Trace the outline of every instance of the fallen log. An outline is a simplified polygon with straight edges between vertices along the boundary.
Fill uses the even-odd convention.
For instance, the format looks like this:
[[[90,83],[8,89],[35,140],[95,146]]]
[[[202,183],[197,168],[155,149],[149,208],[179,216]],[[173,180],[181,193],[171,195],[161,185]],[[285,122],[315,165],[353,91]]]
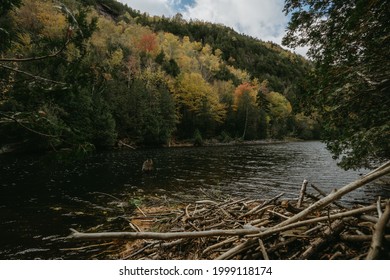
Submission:
[[[263,259],[266,260],[270,260],[266,249],[264,243],[261,239],[258,239],[259,244],[260,246],[261,252],[263,256]]]
[[[203,254],[205,254],[211,251],[219,248],[225,246],[225,245],[230,244],[234,242],[239,238],[237,237],[233,237],[228,239],[227,239],[223,241],[208,247],[203,251]]]
[[[214,230],[190,232],[168,232],[164,233],[152,232],[113,232],[91,233],[82,233],[74,229],[70,229],[72,233],[68,236],[68,239],[87,240],[103,240],[124,239],[128,240],[143,239],[166,240],[185,238],[198,238],[216,236],[243,236],[247,235],[249,237],[264,237],[287,230],[298,227],[324,221],[331,220],[358,215],[370,211],[375,210],[377,206],[373,205],[332,215],[315,218],[298,222],[281,227],[275,226],[262,232],[260,228],[254,227],[244,229],[222,230]]]
[[[365,212],[375,210],[377,206],[374,205],[366,207],[332,215],[311,219],[290,224],[280,227],[278,225],[259,233],[253,235],[249,235],[246,237],[253,237],[248,240],[244,243],[237,246],[224,253],[224,254],[217,258],[219,260],[223,260],[231,258],[235,256],[243,247],[247,248],[248,246],[250,247],[254,244],[256,244],[256,239],[251,239],[254,237],[263,238],[267,237],[280,232],[291,229],[319,222],[338,219],[348,217],[354,216]]]
[[[365,258],[372,240],[374,225],[378,223],[378,210],[384,210],[386,205],[380,199],[373,205],[351,209],[338,209],[333,206],[334,200],[321,210],[322,206],[315,208],[295,221],[291,221],[311,207],[309,203],[315,204],[328,198],[328,196],[322,199],[317,196],[310,200],[310,194],[306,192],[302,208],[297,208],[295,203],[297,199],[292,203],[287,200],[277,201],[282,194],[267,200],[233,199],[229,197],[202,197],[191,204],[175,206],[175,212],[171,206],[165,206],[166,201],[152,199],[153,206],[148,207],[146,203],[143,209],[146,216],[154,219],[144,218],[139,208],[128,220],[136,225],[142,224],[142,233],[125,226],[128,230],[111,232],[107,230],[97,234],[95,228],[87,229],[83,232],[73,230],[67,239],[72,241],[85,240],[129,240],[129,242],[115,242],[110,248],[118,247],[117,255],[113,256],[114,251],[105,250],[102,254],[110,254],[110,258],[133,259],[266,259],[296,259],[300,258],[311,259],[350,259],[356,257]],[[337,242],[330,242],[338,224],[345,225],[342,236],[338,235],[341,230],[337,230]],[[383,252],[388,249],[388,243],[381,243]],[[325,231],[331,223],[333,230]],[[385,172],[386,167],[376,170],[381,172]],[[363,236],[356,239],[350,243],[356,235]],[[369,175],[376,176],[375,171]],[[149,223],[141,224],[147,219]],[[167,208],[170,214],[166,216]],[[384,253],[378,257],[385,257]]]
[[[276,233],[295,228],[311,224],[330,220],[329,221],[338,219],[342,218],[355,216],[366,212],[371,211],[376,209],[376,205],[372,205],[370,206],[364,207],[332,215],[326,216],[300,221],[280,227],[279,224],[264,231],[256,234],[250,235],[247,236],[250,237],[258,237],[260,238],[269,236]]]
[[[345,186],[338,190],[336,189],[331,193],[327,196],[319,200],[310,206],[299,213],[284,221],[277,225],[277,227],[282,227],[289,224],[296,222],[304,218],[315,211],[323,208],[327,206],[333,202],[339,199],[346,194],[379,178],[389,173],[390,173],[390,161],[389,161],[383,165],[373,172],[371,172],[359,179]]]
[[[325,197],[328,195],[318,187],[313,184],[311,184],[311,187],[318,192],[321,196]],[[346,208],[337,202],[333,202],[333,204],[337,206],[337,207],[341,209],[345,209]]]
[[[384,234],[386,225],[390,219],[390,200],[388,200],[386,204],[385,212],[383,213],[379,219],[377,224],[375,226],[375,230],[372,239],[371,245],[368,253],[366,259],[369,260],[377,259],[381,251],[384,238]]]
[[[218,260],[226,260],[231,259],[238,254],[249,249],[250,248],[255,244],[259,244],[257,243],[257,239],[249,239],[243,243],[238,245],[224,253],[215,259]]]
[[[164,233],[150,232],[113,232],[91,233],[82,233],[75,230],[71,229],[72,233],[68,237],[68,239],[87,240],[103,240],[124,239],[128,240],[143,239],[164,240],[168,240],[184,238],[197,238],[217,236],[240,236],[257,233],[261,230],[254,227],[249,229],[223,230],[195,231],[197,232],[168,232]]]
[[[372,235],[351,235],[343,234],[340,236],[340,240],[350,242],[365,242],[370,241],[374,238],[373,237]],[[385,235],[384,238],[387,242],[390,242],[390,235]]]
[[[324,234],[325,235],[314,240],[308,249],[303,252],[299,259],[303,260],[308,259],[314,254],[326,243],[336,235],[337,235],[343,230],[345,226],[342,220],[337,220],[332,223],[330,227],[325,230]]]

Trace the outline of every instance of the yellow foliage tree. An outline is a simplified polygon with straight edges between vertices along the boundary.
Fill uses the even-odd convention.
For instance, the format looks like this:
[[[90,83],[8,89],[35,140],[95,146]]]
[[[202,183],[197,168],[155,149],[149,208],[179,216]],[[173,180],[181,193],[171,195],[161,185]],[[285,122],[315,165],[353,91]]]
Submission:
[[[226,109],[224,105],[219,101],[218,93],[214,91],[212,86],[205,81],[202,76],[198,73],[183,73],[178,79],[175,86],[174,93],[177,104],[186,108],[197,115],[204,114],[208,115],[212,120],[218,122],[222,122],[224,118],[226,113]]]
[[[271,93],[267,94],[267,98],[270,103],[270,112],[273,118],[282,119],[286,118],[290,115],[292,111],[292,107],[289,101],[281,94],[277,92],[269,92]]]

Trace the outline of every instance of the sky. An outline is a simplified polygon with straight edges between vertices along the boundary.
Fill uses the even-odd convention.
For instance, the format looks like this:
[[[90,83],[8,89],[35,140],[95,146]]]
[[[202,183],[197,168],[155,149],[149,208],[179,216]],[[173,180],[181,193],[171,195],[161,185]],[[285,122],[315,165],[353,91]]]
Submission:
[[[151,15],[159,15],[172,16],[177,13],[181,13],[185,19],[197,19],[215,23],[221,23],[234,29],[238,32],[242,33],[255,37],[264,41],[271,41],[280,45],[289,19],[283,13],[284,0],[118,0],[134,9],[149,13]],[[294,51],[305,56],[307,48],[298,48]]]

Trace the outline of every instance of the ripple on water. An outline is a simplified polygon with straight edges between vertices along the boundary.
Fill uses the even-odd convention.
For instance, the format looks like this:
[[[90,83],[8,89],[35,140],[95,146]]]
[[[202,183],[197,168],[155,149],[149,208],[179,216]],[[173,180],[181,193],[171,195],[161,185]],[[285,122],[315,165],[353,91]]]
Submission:
[[[130,151],[120,151],[97,153],[80,161],[70,162],[47,161],[35,156],[7,157],[0,157],[0,168],[1,188],[0,205],[2,218],[1,223],[7,229],[0,232],[0,258],[32,258],[46,256],[53,258],[59,257],[52,248],[62,246],[55,237],[66,236],[71,227],[86,229],[107,222],[107,202],[95,193],[104,193],[127,201],[135,196],[142,196],[147,193],[163,195],[174,200],[191,201],[198,199],[200,188],[213,189],[223,194],[258,199],[265,199],[284,192],[286,197],[296,198],[303,180],[306,179],[328,193],[334,188],[339,188],[357,179],[364,170],[347,172],[339,168],[323,144],[316,142],[301,142],[297,143],[245,146],[157,149]],[[372,184],[356,191],[342,200],[346,203],[358,203],[367,204],[375,201],[378,195],[389,198],[390,186]],[[151,157],[155,163],[155,171],[150,174],[143,174],[141,170],[142,162]],[[70,251],[66,258],[76,257]],[[48,238],[34,238],[34,236],[47,236]]]

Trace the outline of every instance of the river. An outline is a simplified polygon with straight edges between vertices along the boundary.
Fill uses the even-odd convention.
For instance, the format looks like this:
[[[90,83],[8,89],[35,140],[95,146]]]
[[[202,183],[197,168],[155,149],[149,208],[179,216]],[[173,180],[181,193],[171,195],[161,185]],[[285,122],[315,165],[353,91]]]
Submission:
[[[0,156],[0,259],[53,259],[57,258],[74,259],[89,258],[93,252],[81,252],[63,249],[73,246],[63,239],[69,232],[69,228],[75,228],[82,231],[98,225],[110,224],[109,229],[120,230],[124,223],[108,219],[112,201],[112,196],[127,200],[140,194],[156,194],[164,197],[169,201],[189,201],[198,197],[200,188],[217,191],[225,195],[265,199],[285,191],[285,197],[296,198],[304,178],[328,192],[357,179],[366,170],[352,171],[345,171],[338,167],[323,144],[319,142],[292,142],[280,144],[186,148],[127,150],[100,152],[78,161],[59,161],[41,156]],[[365,204],[374,202],[379,195],[390,197],[390,187],[372,184],[356,191],[342,200],[346,204],[360,203]],[[155,171],[149,174],[143,174],[141,168],[143,161],[149,158],[154,159]]]

